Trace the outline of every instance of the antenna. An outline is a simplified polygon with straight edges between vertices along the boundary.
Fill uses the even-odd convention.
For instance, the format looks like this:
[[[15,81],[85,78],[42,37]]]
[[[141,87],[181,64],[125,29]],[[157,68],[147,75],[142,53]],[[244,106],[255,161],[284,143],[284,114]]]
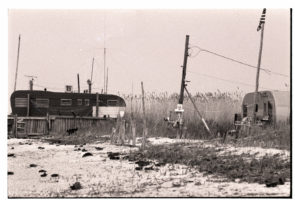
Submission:
[[[32,79],[30,80],[29,81],[29,89],[32,90],[33,90],[33,84],[34,78],[37,78],[37,76],[29,75],[25,75],[25,77],[28,77]]]

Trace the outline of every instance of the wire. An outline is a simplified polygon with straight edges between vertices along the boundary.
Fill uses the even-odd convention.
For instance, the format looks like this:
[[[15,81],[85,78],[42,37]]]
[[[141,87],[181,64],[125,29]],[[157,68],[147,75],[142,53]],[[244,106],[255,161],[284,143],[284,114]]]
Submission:
[[[237,83],[243,85],[254,87],[255,85],[250,84],[242,82],[229,80],[227,79],[225,79],[218,77],[205,74],[203,74],[187,70],[187,72],[194,73],[194,74],[207,77],[220,80],[232,83]],[[275,90],[271,88],[262,87],[259,88],[270,90]]]
[[[192,57],[195,57],[200,54],[199,53],[203,51],[204,52],[206,52],[212,54],[216,56],[221,57],[225,59],[229,60],[233,62],[239,63],[239,64],[247,66],[252,68],[256,68],[256,69],[259,67],[254,66],[238,60],[222,55],[206,49],[204,49],[196,45],[192,46],[189,48],[194,48],[194,47],[199,49],[199,52],[197,53],[198,54]],[[290,77],[287,75],[276,72],[274,72],[268,69],[264,68],[259,68],[268,74],[272,73],[273,74],[286,77]]]

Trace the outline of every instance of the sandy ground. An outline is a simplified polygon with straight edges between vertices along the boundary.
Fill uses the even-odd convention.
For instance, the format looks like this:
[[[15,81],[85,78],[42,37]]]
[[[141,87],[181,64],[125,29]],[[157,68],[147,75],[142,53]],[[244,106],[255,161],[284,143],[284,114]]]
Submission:
[[[74,145],[60,145],[45,143],[37,139],[8,139],[8,153],[13,153],[15,157],[8,157],[8,171],[15,173],[12,175],[8,175],[8,197],[259,197],[290,196],[290,181],[273,188],[268,188],[262,184],[253,184],[234,182],[228,182],[219,178],[204,175],[196,169],[181,165],[171,165],[167,164],[158,168],[158,170],[140,171],[135,170],[136,164],[123,159],[117,160],[110,160],[107,155],[107,152],[128,152],[136,149],[136,147],[117,146],[107,143],[98,143],[88,144],[79,148],[84,148],[94,156],[84,157],[81,156],[86,152],[74,151]],[[279,154],[283,156],[289,156],[289,152],[279,150],[256,148],[235,148],[231,146],[225,146],[224,151],[230,151],[234,153],[241,153],[245,152],[260,156],[267,154]],[[151,144],[157,144],[178,142],[180,140],[164,138],[149,138]],[[83,189],[77,190],[73,190],[69,188],[77,181],[81,183]],[[41,177],[39,171],[40,169],[46,170],[48,175],[45,177]],[[94,147],[101,147],[104,149],[99,151]],[[58,177],[51,177],[52,174],[58,174]],[[184,141],[194,143],[203,141]],[[30,164],[36,164],[36,167],[30,167]],[[37,147],[45,147],[41,150]]]

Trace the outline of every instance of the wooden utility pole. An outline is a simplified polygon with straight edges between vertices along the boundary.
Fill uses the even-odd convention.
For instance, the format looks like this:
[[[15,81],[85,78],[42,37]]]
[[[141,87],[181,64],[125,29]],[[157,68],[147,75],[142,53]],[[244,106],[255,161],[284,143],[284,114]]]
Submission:
[[[19,59],[20,45],[21,39],[21,35],[19,35],[18,47],[17,58],[16,70],[15,74],[15,78],[14,91],[16,90],[17,78],[18,69]]]
[[[78,93],[80,93],[80,85],[79,76],[79,72],[77,75],[78,89]]]
[[[188,52],[189,46],[188,48],[189,42],[189,35],[186,35],[185,47],[184,56],[183,66],[181,67],[183,67],[182,74],[181,86],[180,95],[179,102],[177,103],[182,104],[183,104],[184,94],[185,83],[186,71],[187,64]]]
[[[143,117],[143,131],[142,144],[142,148],[145,148],[146,144],[147,130],[146,119],[145,106],[144,95],[144,91],[143,82],[141,82],[142,94],[142,101]]]
[[[265,19],[266,9],[263,9],[263,12],[260,21],[257,31],[261,30],[260,46],[258,59],[258,63],[256,77],[256,84],[254,97],[253,114],[253,122],[256,123],[256,108],[257,100],[259,85],[259,79],[260,69],[262,53],[263,45],[263,41],[264,29]]]

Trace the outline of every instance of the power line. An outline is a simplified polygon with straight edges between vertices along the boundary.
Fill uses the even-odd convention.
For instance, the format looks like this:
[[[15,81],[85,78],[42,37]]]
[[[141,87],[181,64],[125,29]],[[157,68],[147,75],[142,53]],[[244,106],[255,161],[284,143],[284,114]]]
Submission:
[[[186,71],[192,73],[193,73],[197,75],[203,76],[215,79],[227,82],[233,83],[237,84],[236,83],[243,85],[254,87],[255,87],[255,85],[247,83],[236,81],[225,79],[218,77],[206,74],[203,74],[188,70]],[[271,88],[262,87],[259,88],[270,90],[275,90]]]
[[[199,52],[194,56],[191,57],[195,57],[200,54],[199,53],[203,51],[204,52],[206,52],[212,54],[216,56],[221,57],[225,59],[229,60],[233,62],[239,63],[239,64],[247,66],[253,68],[257,69],[257,67],[241,61],[225,56],[209,50],[205,49],[202,48],[196,45],[192,46],[189,48],[194,48],[194,47],[199,49]],[[259,68],[268,74],[273,74],[286,77],[290,77],[287,75],[276,72],[274,72],[268,69],[264,68]]]

